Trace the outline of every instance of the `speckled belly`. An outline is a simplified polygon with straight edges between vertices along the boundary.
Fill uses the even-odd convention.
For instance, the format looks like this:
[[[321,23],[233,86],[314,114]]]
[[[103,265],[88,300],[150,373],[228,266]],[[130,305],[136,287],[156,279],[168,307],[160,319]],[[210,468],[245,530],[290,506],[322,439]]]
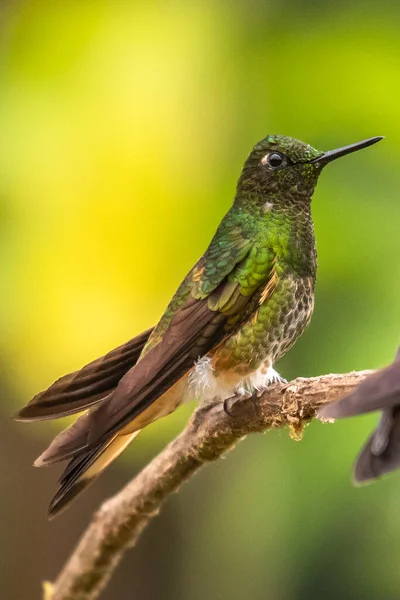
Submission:
[[[308,325],[310,321],[314,305],[314,283],[311,277],[288,276],[280,280],[271,296],[264,301],[243,326],[235,333],[230,336],[217,350],[212,357],[211,362],[215,377],[226,376],[230,371],[234,378],[238,376],[246,376],[262,366],[267,368],[272,365],[289,350]]]

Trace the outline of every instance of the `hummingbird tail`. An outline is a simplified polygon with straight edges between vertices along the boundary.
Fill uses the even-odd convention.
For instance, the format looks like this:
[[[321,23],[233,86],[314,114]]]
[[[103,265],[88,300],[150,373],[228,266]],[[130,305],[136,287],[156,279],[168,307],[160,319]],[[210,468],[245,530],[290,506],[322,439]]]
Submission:
[[[400,411],[398,406],[383,410],[380,422],[367,441],[359,454],[354,471],[354,479],[356,483],[364,483],[370,481],[390,472],[400,467]]]
[[[62,431],[54,438],[48,447],[34,462],[34,466],[39,467],[46,466],[74,458],[79,452],[84,452],[87,447],[87,439],[88,435],[87,428],[87,424],[90,413],[90,411],[77,419],[73,424]]]
[[[60,486],[49,506],[49,518],[53,518],[62,510],[91,483],[102,473],[104,469],[120,455],[128,445],[140,432],[140,429],[135,432],[123,435],[116,435],[108,441],[77,455],[67,466],[60,480]]]
[[[149,329],[100,358],[88,364],[80,370],[60,378],[46,390],[38,394],[23,408],[17,414],[15,418],[22,421],[43,420],[61,417],[79,412],[99,402],[109,395],[115,388],[120,380],[137,361],[153,329]]]

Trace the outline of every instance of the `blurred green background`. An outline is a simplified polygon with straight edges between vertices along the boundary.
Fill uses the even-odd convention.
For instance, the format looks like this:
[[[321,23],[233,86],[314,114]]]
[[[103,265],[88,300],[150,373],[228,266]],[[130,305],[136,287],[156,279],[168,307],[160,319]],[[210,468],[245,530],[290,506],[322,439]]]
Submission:
[[[40,598],[40,581],[54,578],[100,500],[115,492],[182,429],[192,407],[187,407],[147,429],[115,465],[66,514],[48,524],[46,506],[56,486],[57,469],[37,470],[30,466],[63,422],[28,425],[12,423],[10,414],[63,373],[74,370],[155,323],[179,282],[206,247],[218,223],[230,205],[241,166],[254,143],[270,132],[294,136],[325,150],[376,135],[388,136],[380,145],[339,161],[325,170],[312,203],[320,259],[315,314],[309,330],[277,368],[286,378],[385,366],[394,356],[400,333],[400,171],[400,47],[398,2],[282,0],[188,1],[18,0],[0,6],[0,258],[3,285],[0,300],[1,419],[0,424],[0,588],[2,598]],[[203,470],[173,498],[145,532],[137,548],[128,554],[103,599],[274,599],[398,599],[400,594],[400,473],[371,486],[357,489],[350,486],[351,463],[377,418],[370,416],[330,425],[312,422],[300,444],[290,440],[286,430],[249,438],[224,460]]]

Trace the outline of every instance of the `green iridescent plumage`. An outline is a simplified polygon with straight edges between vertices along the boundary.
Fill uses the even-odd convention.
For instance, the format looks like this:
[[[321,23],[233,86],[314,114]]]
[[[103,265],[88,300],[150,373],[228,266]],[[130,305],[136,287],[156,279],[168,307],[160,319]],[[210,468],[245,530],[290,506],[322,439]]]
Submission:
[[[217,349],[209,351],[213,358],[213,368],[216,376],[225,370],[233,370],[245,375],[265,363],[271,365],[290,348],[309,323],[314,305],[314,287],[317,267],[315,243],[311,211],[311,198],[323,166],[335,157],[292,138],[271,135],[256,144],[245,163],[239,180],[233,205],[221,223],[209,247],[180,287],[146,346],[146,352],[160,342],[179,306],[190,297],[201,299],[208,298],[208,307],[227,316],[224,328],[225,340]],[[268,163],[268,156],[279,156],[283,161],[275,167]]]
[[[146,346],[145,352],[159,343],[178,307],[189,297],[208,300],[208,307],[227,316],[224,333],[229,336],[215,359],[216,373],[222,368],[233,368],[242,373],[256,369],[266,358],[271,363],[290,346],[308,323],[312,308],[312,299],[316,270],[316,257],[313,229],[310,211],[310,201],[321,168],[304,161],[316,159],[322,153],[301,142],[281,136],[270,136],[256,145],[244,166],[237,188],[234,204],[221,223],[209,247],[180,287]],[[274,151],[284,153],[291,168],[274,169],[262,164],[262,158]],[[292,303],[296,294],[305,294],[304,308],[296,310]],[[269,284],[271,293],[263,299],[262,293]],[[280,322],[281,315],[287,315],[286,332],[285,324]],[[289,328],[290,314],[294,324]],[[300,284],[295,278],[305,279]]]
[[[300,141],[282,136],[268,136],[255,146],[245,163],[238,182],[233,206],[225,216],[207,250],[183,281],[156,327],[85,367],[80,371],[63,377],[47,390],[37,395],[20,413],[20,418],[27,420],[53,418],[88,408],[88,412],[70,428],[58,436],[36,462],[38,466],[69,459],[69,463],[60,481],[60,487],[50,506],[51,515],[58,512],[107,466],[147,424],[171,412],[188,397],[195,397],[204,402],[262,388],[278,377],[271,367],[293,344],[309,323],[313,308],[316,271],[316,252],[310,204],[316,183],[324,165],[338,157],[376,142],[376,138],[331,152],[321,152]]]

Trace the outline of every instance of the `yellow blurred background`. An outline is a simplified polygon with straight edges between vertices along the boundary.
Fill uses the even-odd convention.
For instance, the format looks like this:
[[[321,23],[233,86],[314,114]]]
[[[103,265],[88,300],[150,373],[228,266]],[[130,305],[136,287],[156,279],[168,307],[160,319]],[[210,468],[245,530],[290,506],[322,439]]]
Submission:
[[[111,469],[66,514],[48,524],[46,506],[56,486],[57,470],[34,470],[30,464],[64,422],[29,425],[12,423],[10,414],[61,375],[79,367],[155,323],[184,275],[203,251],[231,202],[242,164],[254,143],[269,133],[294,136],[325,150],[377,135],[387,136],[380,145],[337,162],[325,170],[312,201],[319,257],[315,315],[310,328],[278,368],[286,378],[383,366],[391,360],[399,343],[400,267],[400,115],[400,5],[395,1],[314,2],[310,0],[165,1],[91,0],[14,0],[0,5],[0,255],[3,289],[0,299],[1,472],[0,587],[2,598],[39,598],[41,580],[54,578],[97,505],[124,484],[184,426],[192,406],[151,426]],[[331,599],[398,600],[400,591],[400,474],[369,487],[355,490],[350,483],[351,462],[377,418],[370,416],[329,426],[313,422],[298,445],[283,431],[249,438],[225,459],[201,472],[170,501],[123,564],[102,598],[162,600],[243,599],[303,600]]]

